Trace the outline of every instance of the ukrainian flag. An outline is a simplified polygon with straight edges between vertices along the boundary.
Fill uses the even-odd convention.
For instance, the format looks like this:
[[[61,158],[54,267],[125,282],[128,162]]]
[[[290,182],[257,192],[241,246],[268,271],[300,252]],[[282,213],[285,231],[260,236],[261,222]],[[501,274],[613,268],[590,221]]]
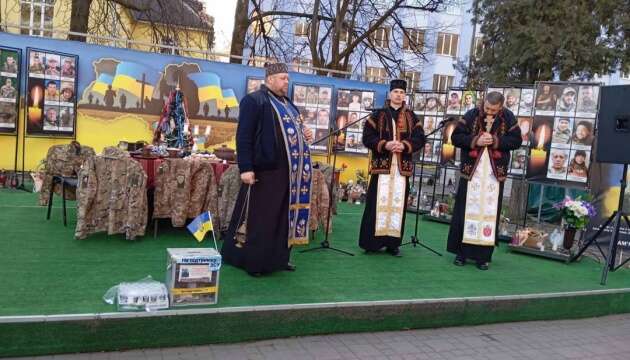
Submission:
[[[117,65],[116,73],[113,79],[112,85],[115,90],[125,90],[137,97],[141,97],[144,83],[144,97],[151,98],[154,88],[152,84],[158,80],[154,70],[142,65],[130,62],[123,61]]]
[[[187,228],[191,233],[199,242],[203,241],[206,233],[213,230],[212,217],[210,212],[204,212],[195,218],[187,227]]]
[[[217,74],[210,72],[198,72],[188,74],[189,79],[194,82],[198,89],[198,97],[200,103],[211,100],[217,100],[217,103],[221,101],[223,97],[222,91],[220,86],[221,82],[220,78]]]
[[[108,86],[113,84],[112,83],[114,78],[111,74],[105,73],[101,73],[94,83],[92,87],[92,91],[93,91],[100,94],[104,96],[105,92],[108,88]]]
[[[229,108],[235,107],[238,107],[238,101],[236,97],[235,93],[233,89],[225,89],[223,90],[222,91],[222,101],[219,102],[219,108],[221,109],[225,108],[226,104]]]

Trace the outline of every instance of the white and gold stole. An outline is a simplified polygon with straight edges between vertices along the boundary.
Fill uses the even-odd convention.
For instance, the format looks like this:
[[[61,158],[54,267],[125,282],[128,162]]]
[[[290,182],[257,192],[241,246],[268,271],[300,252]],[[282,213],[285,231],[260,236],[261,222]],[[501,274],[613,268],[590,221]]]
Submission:
[[[385,236],[400,237],[401,233],[405,204],[406,178],[400,174],[398,163],[398,154],[393,154],[389,174],[378,174],[375,236]],[[394,136],[393,138],[399,140],[397,125],[396,121],[392,118]]]
[[[496,178],[493,171],[488,148],[484,147],[481,151],[480,158],[467,186],[466,205],[463,238],[463,243],[484,246],[494,246],[496,238],[496,227],[498,212],[498,207],[500,192],[500,183]],[[492,124],[487,125],[489,133]]]

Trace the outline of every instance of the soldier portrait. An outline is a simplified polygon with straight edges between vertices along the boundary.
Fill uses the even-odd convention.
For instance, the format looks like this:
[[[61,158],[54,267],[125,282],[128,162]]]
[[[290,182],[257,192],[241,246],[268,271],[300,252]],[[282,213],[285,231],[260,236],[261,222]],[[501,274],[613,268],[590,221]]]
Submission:
[[[34,75],[43,75],[44,73],[44,66],[43,61],[44,57],[44,53],[33,51],[31,53],[30,51],[29,66],[29,75],[33,76]]]
[[[61,76],[63,77],[75,79],[74,78],[76,74],[75,65],[75,59],[72,57],[61,57]]]
[[[58,107],[54,106],[45,106],[44,111],[45,116],[44,117],[44,122],[43,129],[46,130],[58,130],[59,124],[58,111]]]
[[[319,92],[319,98],[318,96],[319,102],[318,100],[319,105],[330,105],[331,95],[331,89],[326,87],[320,87]]]
[[[597,111],[599,87],[595,86],[587,85],[585,86],[580,86],[579,89],[578,99],[577,106],[577,112],[590,114],[594,115]]]
[[[345,90],[339,90],[338,92],[337,105],[338,108],[343,109],[347,108],[349,104],[349,91]]]
[[[58,55],[50,54],[46,54],[45,74],[47,79],[48,78],[57,79],[60,75],[60,71],[59,66],[60,56]]]
[[[363,92],[362,95],[362,110],[368,111],[372,109],[374,105],[373,102],[374,93],[372,92]]]
[[[7,99],[15,100],[17,95],[17,91],[14,85],[13,80],[12,78],[4,78],[3,76],[2,81],[2,85],[0,88],[0,98]]]
[[[18,70],[18,66],[16,60],[17,56],[8,55],[2,65],[2,71],[7,73],[16,74]]]

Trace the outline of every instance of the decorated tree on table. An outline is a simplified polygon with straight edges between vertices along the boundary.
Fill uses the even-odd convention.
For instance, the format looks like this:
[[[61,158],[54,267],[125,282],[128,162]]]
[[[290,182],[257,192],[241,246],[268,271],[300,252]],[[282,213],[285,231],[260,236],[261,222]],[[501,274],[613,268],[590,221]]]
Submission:
[[[186,101],[183,93],[178,86],[175,90],[170,93],[167,101],[164,105],[163,110],[154,135],[154,143],[159,144],[164,144],[168,147],[181,149],[190,148],[192,138],[188,132],[189,124],[186,107]]]

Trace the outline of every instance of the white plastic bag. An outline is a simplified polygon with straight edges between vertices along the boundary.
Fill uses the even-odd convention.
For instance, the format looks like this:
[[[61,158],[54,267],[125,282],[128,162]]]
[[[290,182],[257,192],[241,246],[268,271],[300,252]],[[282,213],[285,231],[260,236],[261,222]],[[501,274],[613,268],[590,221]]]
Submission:
[[[153,280],[151,276],[148,276],[136,282],[123,282],[111,288],[104,294],[103,299],[107,304],[112,304],[116,303],[118,311],[139,311],[137,310],[152,311],[162,309],[167,309],[169,305],[167,288],[163,283]]]

